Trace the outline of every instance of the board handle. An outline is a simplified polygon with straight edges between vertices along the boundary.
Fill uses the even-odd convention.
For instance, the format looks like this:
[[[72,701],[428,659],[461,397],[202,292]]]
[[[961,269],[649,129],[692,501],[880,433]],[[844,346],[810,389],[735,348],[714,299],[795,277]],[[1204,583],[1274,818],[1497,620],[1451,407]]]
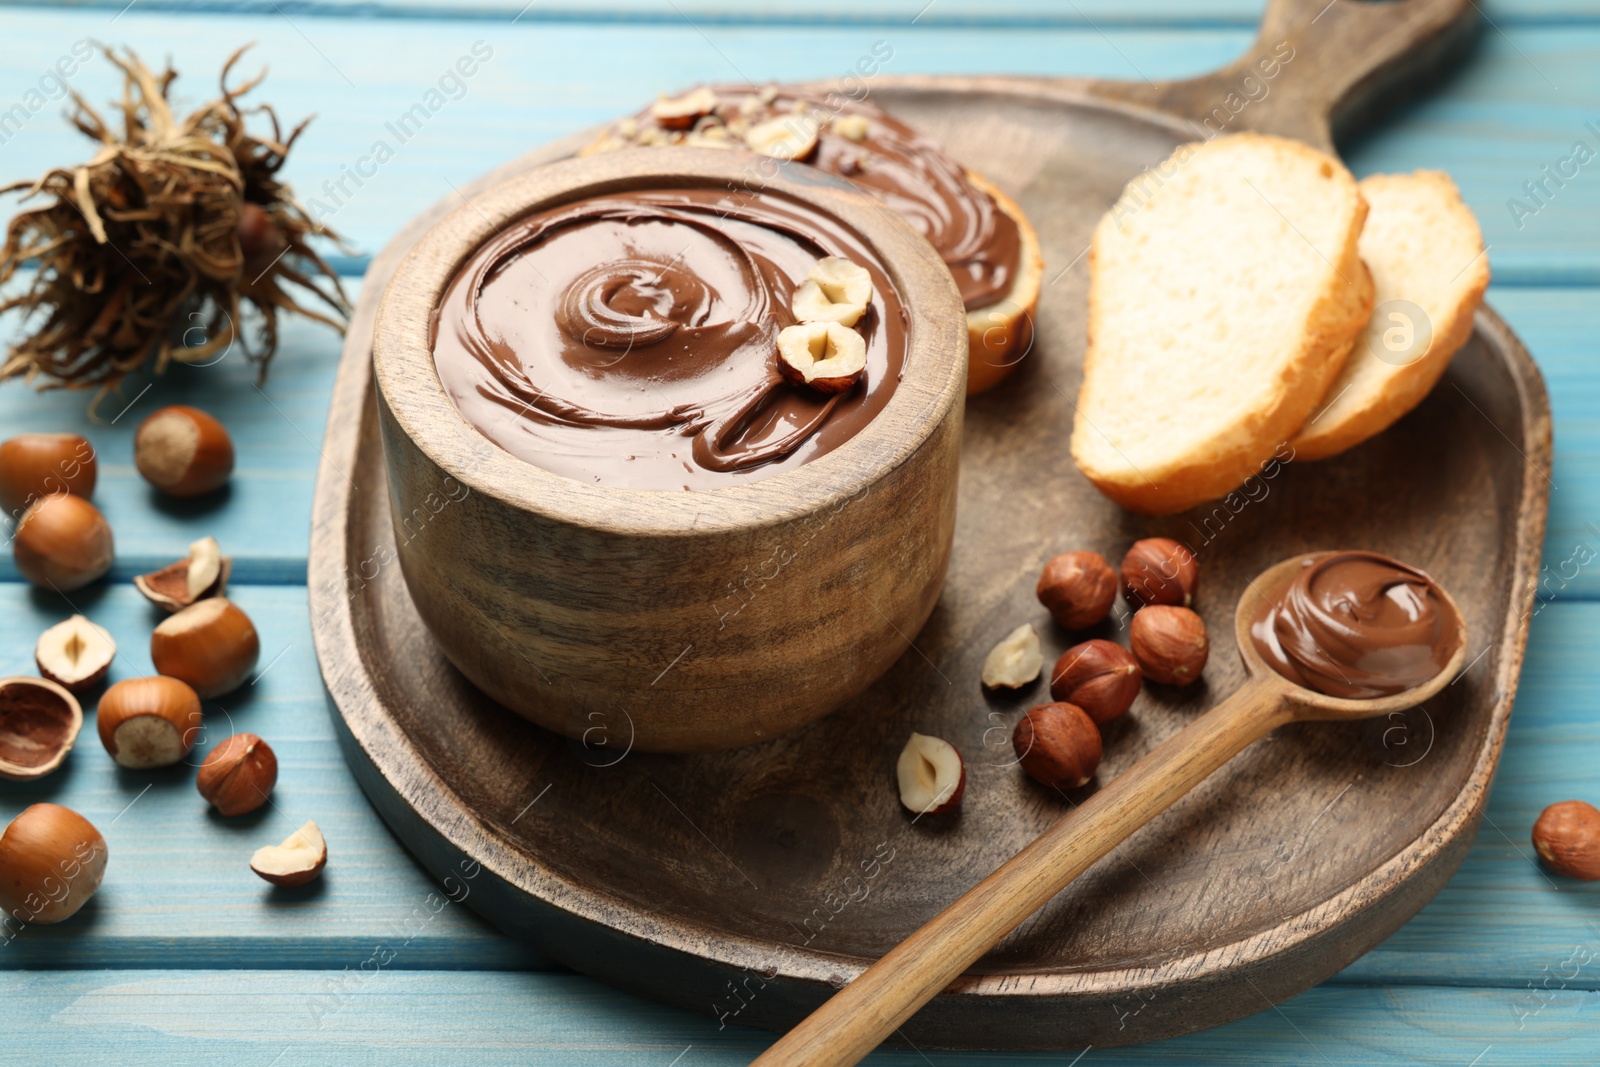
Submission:
[[[862,973],[754,1061],[753,1067],[846,1067],[857,1063],[926,1003],[1097,860],[1166,809],[1249,744],[1295,717],[1283,695],[1284,687],[1251,680],[1229,698],[1154,749],[1067,815]]]
[[[1324,150],[1333,151],[1333,134],[1356,124],[1381,101],[1388,101],[1408,85],[1428,80],[1475,31],[1478,11],[1470,0],[1268,0],[1256,41],[1245,54],[1221,70],[1195,78],[1172,82],[1095,82],[1093,95],[1174,113],[1194,126],[1197,140],[1247,130],[1297,138]]]

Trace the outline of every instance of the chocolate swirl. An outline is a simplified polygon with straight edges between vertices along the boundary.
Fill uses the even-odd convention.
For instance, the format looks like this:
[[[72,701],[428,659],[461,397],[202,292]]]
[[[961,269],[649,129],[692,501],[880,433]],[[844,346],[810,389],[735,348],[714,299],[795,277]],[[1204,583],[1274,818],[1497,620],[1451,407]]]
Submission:
[[[1362,551],[1340,551],[1314,557],[1283,590],[1273,593],[1250,627],[1255,647],[1272,668],[1294,683],[1333,697],[1371,698],[1403,692],[1427,682],[1445,668],[1463,640],[1460,619],[1428,574],[1384,555]]]
[[[881,265],[850,229],[797,200],[777,194],[727,194],[703,189],[641,191],[583,200],[522,219],[488,241],[464,265],[434,313],[434,356],[441,380],[458,409],[488,438],[527,461],[582,481],[665,490],[704,487],[773,474],[826,453],[860,430],[886,404],[899,379],[905,351],[905,313]],[[844,255],[873,274],[874,302],[858,326],[868,343],[868,367],[862,383],[847,393],[825,397],[783,382],[776,369],[776,335],[794,321],[789,306],[793,291],[817,259]]]
[[[1016,221],[999,208],[991,195],[974,184],[963,167],[950,157],[938,142],[910,128],[874,104],[839,94],[808,93],[792,88],[714,85],[718,110],[691,132],[661,128],[647,108],[613,133],[607,147],[631,144],[666,145],[695,142],[709,123],[740,127],[795,114],[797,108],[829,119],[818,134],[816,150],[803,161],[842,178],[883,201],[927,238],[953,273],[968,310],[992,306],[1004,299],[1016,280],[1021,254],[1021,237]],[[856,115],[867,121],[867,133],[860,142],[839,134],[837,119]]]

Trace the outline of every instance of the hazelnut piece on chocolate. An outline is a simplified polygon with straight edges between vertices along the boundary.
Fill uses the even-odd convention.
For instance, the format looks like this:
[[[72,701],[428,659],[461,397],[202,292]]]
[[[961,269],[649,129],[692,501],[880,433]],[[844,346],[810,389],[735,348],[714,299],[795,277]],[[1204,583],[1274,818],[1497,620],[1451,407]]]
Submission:
[[[836,322],[815,322],[789,326],[779,332],[777,340],[779,371],[785,379],[796,384],[803,384],[826,394],[842,393],[853,387],[863,375],[866,365],[866,348],[864,339],[856,332]]]
[[[1036,595],[1058,624],[1068,629],[1077,630],[1088,628],[1104,620],[1109,613],[1116,594],[1118,579],[1100,553],[1085,551],[1073,551],[1056,556],[1047,563],[1037,584]]]
[[[115,643],[109,632],[80,615],[75,615],[43,632],[36,645],[35,660],[41,676],[79,695],[93,688],[105,679],[116,652]]]
[[[1121,564],[1121,575],[1126,597],[1136,608],[1147,605],[1191,606],[1198,578],[1198,563],[1193,553],[1181,542],[1165,537],[1140,539],[1132,545]]]
[[[0,777],[17,781],[25,781],[43,777],[59,767],[73,747],[83,722],[81,706],[70,692],[53,682],[40,678],[14,677],[0,680]]]
[[[1139,693],[1141,686],[1141,669],[1132,653],[1111,641],[1094,639],[1069,648],[1056,662],[1052,675],[1050,690],[1053,699],[1079,706],[1098,725],[1103,725],[1119,717],[1127,711]]]
[[[1096,724],[1082,709],[1070,703],[1057,702],[1033,707],[1019,720],[1013,731],[1013,748],[1023,769],[1038,782],[1050,788],[1069,789],[1080,787],[1092,778],[1102,758],[1102,740]]]
[[[155,572],[134,577],[134,585],[150,600],[170,613],[179,611],[199,600],[224,595],[231,570],[231,559],[221,555],[220,548],[215,538],[207,537],[190,544],[189,556]]]
[[[651,115],[659,126],[670,129],[689,129],[703,116],[714,112],[718,104],[718,100],[714,92],[706,86],[699,86],[681,96],[673,98],[662,97],[652,106]]]
[[[871,277],[865,268],[843,257],[827,257],[818,261],[808,273],[805,280],[795,291],[791,300],[791,310],[800,323],[835,322],[848,327],[855,326],[865,312],[873,293]]]
[[[791,114],[753,125],[744,134],[745,143],[752,151],[777,159],[787,161],[804,160],[816,150],[819,128],[817,122],[805,115]]]
[[[870,127],[868,119],[864,115],[856,114],[844,114],[837,117],[832,121],[831,126],[834,132],[845,139],[858,143],[865,141],[868,135]]]
[[[1199,677],[1208,659],[1209,641],[1203,618],[1188,608],[1165,605],[1153,605],[1136,612],[1130,627],[1130,647],[1145,676],[1159,683],[1173,685],[1187,685]]]

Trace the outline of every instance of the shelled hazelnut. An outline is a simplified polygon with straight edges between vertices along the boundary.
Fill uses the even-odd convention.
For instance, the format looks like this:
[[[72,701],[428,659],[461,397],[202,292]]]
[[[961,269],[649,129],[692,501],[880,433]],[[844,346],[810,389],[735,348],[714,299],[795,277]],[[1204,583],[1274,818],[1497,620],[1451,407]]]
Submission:
[[[1081,630],[1101,622],[1108,615],[1117,591],[1117,578],[1106,561],[1099,553],[1088,551],[1075,551],[1056,556],[1047,563],[1036,585],[1036,595],[1058,624],[1069,630]]]
[[[29,507],[17,524],[13,541],[14,559],[19,572],[35,586],[68,592],[81,588],[103,576],[110,568],[114,558],[114,544],[111,528],[97,507],[83,498],[66,493],[42,498]]]
[[[189,555],[157,571],[134,577],[134,584],[148,599],[169,612],[176,612],[202,599],[224,595],[231,572],[231,558],[223,556],[215,538],[206,537],[192,543],[189,548]]]
[[[1024,771],[1045,786],[1058,789],[1080,788],[1092,778],[1102,758],[1102,739],[1097,726],[1085,711],[1070,703],[1056,702],[1033,707],[1019,720],[1013,731],[1013,748]]]
[[[194,497],[216,490],[228,481],[234,467],[234,448],[230,436],[219,421],[204,411],[184,405],[175,405],[158,410],[142,422],[135,435],[135,464],[139,472],[150,484],[170,495],[183,498]]]
[[[1568,800],[1547,807],[1535,823],[1532,833],[1532,842],[1541,859],[1550,870],[1565,877],[1588,881],[1600,881],[1600,810],[1581,800]]]
[[[943,814],[958,808],[963,797],[966,780],[964,764],[958,750],[943,739],[912,732],[898,759],[896,770],[900,799],[906,809],[917,814]]]
[[[1103,725],[1119,717],[1129,709],[1140,691],[1142,678],[1139,666],[1131,652],[1108,640],[1094,639],[1070,648],[1059,657],[1052,672],[1050,691],[1053,699],[1080,707],[1097,725]]]
[[[275,755],[269,745],[257,735],[247,733],[230,736],[209,753],[198,771],[196,785],[201,796],[224,816],[236,816],[254,811],[265,804],[276,782],[278,765]]]
[[[89,441],[81,435],[61,433],[29,433],[0,442],[0,509],[14,518],[36,501],[50,495],[65,493],[85,498],[92,496],[97,481],[97,461],[95,452]]]
[[[315,821],[309,821],[277,846],[269,846],[256,850],[250,862],[251,869],[259,876],[273,885],[285,888],[295,888],[307,884],[320,876],[327,862],[327,845]]]
[[[101,684],[107,676],[116,652],[116,645],[109,632],[81,615],[74,615],[44,631],[36,644],[35,661],[41,675],[75,694],[82,694]]]
[[[100,700],[97,712],[98,733],[106,750],[120,766],[132,769],[150,769],[169,766],[182,760],[192,749],[199,738],[202,722],[200,699],[189,685],[174,678],[156,676],[124,680],[110,687]]]
[[[258,659],[260,648],[258,635],[248,615],[227,599],[214,596],[187,607],[160,623],[152,633],[151,657],[158,673],[187,682],[201,697],[209,699],[233,691],[247,680]]]
[[[1019,688],[1036,680],[1041,672],[1043,659],[1039,637],[1032,624],[1023,624],[1012,631],[990,650],[982,666],[980,678],[983,685],[989,688]]]
[[[1198,580],[1198,563],[1193,553],[1183,543],[1164,537],[1140,539],[1132,545],[1121,564],[1121,575],[1125,596],[1134,607],[1152,605],[1191,606]]]
[[[73,747],[83,722],[81,706],[72,694],[56,683],[42,678],[13,677],[0,680],[0,778],[23,781],[41,778],[59,767]]]
[[[86,818],[66,807],[42,802],[22,811],[0,835],[0,907],[5,915],[21,923],[47,925],[62,922],[78,912],[100,887],[109,855],[104,838]]]
[[[1135,615],[1130,626],[1130,647],[1145,677],[1162,684],[1187,685],[1199,677],[1207,661],[1209,650],[1209,642],[1203,618],[1188,608],[1166,605],[1154,605],[1140,609]]]

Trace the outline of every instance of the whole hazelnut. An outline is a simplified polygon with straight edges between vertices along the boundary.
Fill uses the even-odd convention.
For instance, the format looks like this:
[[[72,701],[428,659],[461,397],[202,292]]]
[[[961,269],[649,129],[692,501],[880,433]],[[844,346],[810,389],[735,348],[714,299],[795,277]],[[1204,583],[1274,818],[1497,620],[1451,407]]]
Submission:
[[[199,793],[223,816],[241,815],[258,809],[265,803],[275,784],[277,776],[277,761],[271,747],[257,735],[247,733],[230,736],[210,752],[198,771],[196,782]]]
[[[195,497],[218,489],[228,481],[234,466],[234,448],[230,436],[219,421],[204,411],[184,405],[175,405],[158,410],[143,421],[135,434],[135,464],[140,474],[155,487],[175,497]]]
[[[106,750],[119,765],[131,769],[148,769],[169,766],[183,760],[199,738],[202,722],[200,699],[191,687],[175,678],[157,676],[124,680],[113,685],[102,695],[97,712],[98,733]]]
[[[1093,776],[1102,758],[1102,738],[1094,722],[1084,710],[1070,703],[1057,702],[1033,707],[1016,724],[1012,738],[1014,750],[1023,769],[1038,782],[1050,788],[1071,789],[1085,785]]]
[[[0,906],[6,915],[24,924],[55,924],[71,917],[95,894],[102,880],[108,857],[105,839],[88,820],[68,808],[41,802],[22,811],[0,836]]]
[[[1193,682],[1200,676],[1208,658],[1209,642],[1203,618],[1188,608],[1165,605],[1155,605],[1138,610],[1130,626],[1130,646],[1144,676],[1162,684],[1183,685]]]
[[[1108,640],[1094,639],[1069,648],[1058,660],[1052,672],[1050,692],[1053,699],[1080,707],[1097,725],[1103,725],[1119,717],[1128,710],[1140,691],[1142,678],[1139,665],[1130,651]]]
[[[1165,537],[1141,539],[1133,544],[1121,563],[1121,574],[1125,595],[1132,606],[1156,605],[1191,606],[1198,579],[1198,563],[1193,553],[1181,542]]]
[[[93,446],[82,435],[57,433],[22,434],[0,443],[0,508],[13,518],[38,500],[46,496],[65,493],[87,498],[93,495],[97,477],[97,461]]]
[[[90,502],[78,496],[59,494],[41,498],[26,511],[17,525],[13,542],[14,559],[19,572],[34,585],[64,592],[78,589],[100,578],[109,570],[114,558],[114,546],[111,528],[100,511]]]
[[[1109,565],[1099,553],[1087,551],[1075,551],[1056,556],[1047,563],[1038,581],[1036,592],[1038,599],[1049,611],[1057,623],[1068,629],[1079,630],[1095,625],[1107,617],[1116,595],[1117,579]]]
[[[1561,876],[1588,881],[1600,881],[1600,810],[1582,800],[1568,800],[1547,807],[1533,826],[1532,841],[1535,849],[1547,867]]]
[[[209,699],[232,691],[244,683],[256,665],[260,649],[258,634],[247,614],[226,598],[212,596],[174,614],[156,626],[151,639],[151,658],[159,674],[187,682],[201,697]]]

